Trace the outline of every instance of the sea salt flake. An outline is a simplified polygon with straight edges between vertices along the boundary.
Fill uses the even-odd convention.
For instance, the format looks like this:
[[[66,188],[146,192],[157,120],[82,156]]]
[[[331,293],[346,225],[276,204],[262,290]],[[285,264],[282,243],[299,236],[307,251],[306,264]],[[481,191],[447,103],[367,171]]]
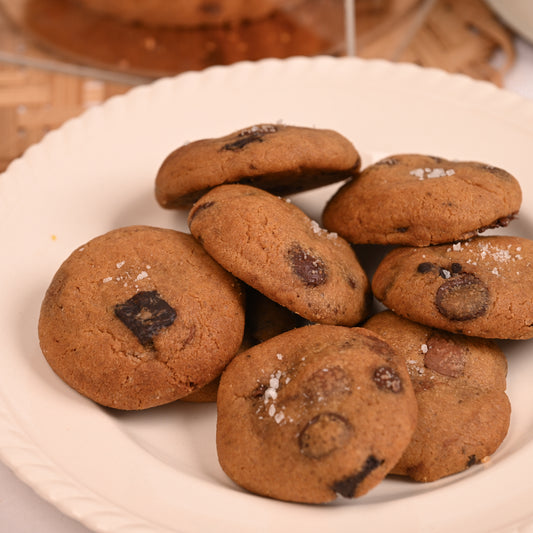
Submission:
[[[113,280],[113,277],[107,277],[102,280],[104,282],[102,283],[107,283]]]
[[[274,418],[275,422],[279,424],[281,422],[285,419],[285,416],[283,412],[279,412],[275,414]],[[271,407],[273,407],[272,405]]]
[[[461,243],[460,242],[452,245],[453,252],[454,251],[461,251],[462,249]]]
[[[117,263],[116,264],[116,268],[119,269],[125,264],[125,261],[121,261]]]
[[[456,172],[452,169],[447,169],[446,171],[446,175],[449,176],[456,174],[454,173]]]
[[[493,268],[492,273],[493,274],[497,276],[499,276],[499,272],[497,268]]]
[[[435,168],[428,172],[427,174],[427,178],[438,178],[442,177],[446,175],[446,173],[443,168]]]
[[[411,171],[410,170],[410,175],[412,175],[419,178],[419,179],[423,179],[424,177],[424,169],[420,168],[418,168]]]
[[[283,355],[281,353],[277,353],[276,356],[278,360],[282,360],[283,359]]]
[[[146,271],[142,271],[136,278],[135,281],[139,281],[148,277],[148,273]]]
[[[276,411],[276,407],[272,404],[271,404],[268,411],[269,416],[273,417],[275,415]]]
[[[427,344],[423,344],[422,343],[421,348],[422,353],[426,354],[428,352],[428,348]]]

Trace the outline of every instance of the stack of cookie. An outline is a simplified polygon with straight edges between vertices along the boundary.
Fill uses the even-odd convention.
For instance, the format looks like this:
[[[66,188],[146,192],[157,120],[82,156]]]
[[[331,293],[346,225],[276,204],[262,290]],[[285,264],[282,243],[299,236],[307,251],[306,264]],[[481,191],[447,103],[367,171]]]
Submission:
[[[506,437],[511,409],[505,393],[507,362],[492,338],[531,338],[532,306],[524,295],[533,283],[528,259],[533,250],[529,240],[507,237],[476,237],[480,230],[508,223],[520,209],[521,193],[517,181],[505,171],[477,163],[456,163],[433,157],[402,155],[387,158],[360,171],[361,157],[351,142],[335,131],[264,123],[216,139],[203,139],[178,148],[163,161],[156,179],[156,199],[165,208],[187,209],[191,235],[169,229],[140,226],[116,229],[76,249],[59,269],[44,298],[38,327],[42,351],[56,373],[75,389],[100,404],[120,409],[143,409],[181,399],[189,401],[217,401],[217,452],[222,469],[238,484],[255,493],[289,501],[316,503],[364,495],[391,472],[427,482],[457,472],[489,457]],[[345,180],[345,184],[325,206],[322,227],[284,196]],[[370,283],[352,244],[401,244],[382,260]],[[390,309],[370,318],[372,293]]]

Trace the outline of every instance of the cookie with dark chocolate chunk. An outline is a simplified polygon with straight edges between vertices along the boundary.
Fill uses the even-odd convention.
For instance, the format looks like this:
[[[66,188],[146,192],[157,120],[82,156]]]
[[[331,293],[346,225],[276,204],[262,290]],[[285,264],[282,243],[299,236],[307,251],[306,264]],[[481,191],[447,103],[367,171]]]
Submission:
[[[391,473],[404,475],[418,481],[433,481],[464,470],[477,463],[484,462],[498,449],[505,437],[509,427],[511,408],[506,391],[507,362],[504,354],[494,341],[449,333],[417,324],[387,310],[373,316],[364,326],[381,336],[394,350],[394,360],[399,365],[406,365],[413,385],[418,405],[418,420],[416,429],[409,445]]]
[[[323,213],[323,224],[328,230],[333,231],[355,244],[397,244],[413,246],[424,246],[468,239],[487,229],[507,225],[518,212],[522,201],[521,189],[517,180],[505,170],[477,162],[458,162],[425,155],[401,154],[383,159],[365,168],[360,175],[346,184],[330,199]]]
[[[338,132],[332,130],[273,124],[259,124],[235,132],[220,138],[204,139],[182,146],[167,156],[159,169],[155,183],[156,200],[165,208],[188,208],[203,194],[215,186],[227,183],[240,183],[253,185],[279,195],[287,195],[319,187],[354,176],[360,168],[360,155],[350,141]]]
[[[324,230],[293,204],[262,190],[249,186],[235,184],[219,186],[203,196],[191,209],[188,220],[191,232],[216,261],[238,278],[277,303],[313,322],[342,325],[355,325],[366,317],[371,295],[367,277],[350,245],[343,239]]]
[[[412,386],[404,366],[396,365],[391,347],[380,337],[365,329],[320,325],[312,325],[292,330],[272,338],[236,356],[222,374],[218,391],[216,444],[219,461],[226,474],[236,483],[254,493],[286,501],[313,503],[322,503],[334,500],[337,496],[352,498],[361,496],[377,485],[397,462],[410,441],[416,424],[417,407]]]
[[[133,226],[115,230],[94,239],[75,250],[58,269],[44,298],[39,321],[39,335],[42,351],[53,370],[71,387],[100,404],[120,409],[142,409],[174,401],[204,386],[218,375],[237,351],[242,340],[244,325],[244,304],[241,284],[217,264],[190,235],[175,231],[143,226]]]
[[[417,248],[398,248],[387,254],[378,267],[371,282],[374,295],[387,307],[402,316],[425,325],[471,336],[506,339],[525,339],[533,337],[533,301],[529,296],[533,291],[533,272],[531,265],[533,258],[533,241],[523,238],[507,236],[485,236],[454,244]]]

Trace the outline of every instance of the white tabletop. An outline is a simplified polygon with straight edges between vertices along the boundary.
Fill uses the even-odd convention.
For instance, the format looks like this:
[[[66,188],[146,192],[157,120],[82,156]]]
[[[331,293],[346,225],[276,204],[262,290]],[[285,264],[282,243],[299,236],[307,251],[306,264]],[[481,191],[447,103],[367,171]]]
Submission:
[[[66,516],[53,506],[42,499],[29,487],[19,480],[9,468],[0,462],[0,532],[9,533],[90,533],[87,528]],[[512,70],[506,77],[505,83],[506,89],[517,93],[533,101],[533,45],[521,39],[516,40],[517,61]]]

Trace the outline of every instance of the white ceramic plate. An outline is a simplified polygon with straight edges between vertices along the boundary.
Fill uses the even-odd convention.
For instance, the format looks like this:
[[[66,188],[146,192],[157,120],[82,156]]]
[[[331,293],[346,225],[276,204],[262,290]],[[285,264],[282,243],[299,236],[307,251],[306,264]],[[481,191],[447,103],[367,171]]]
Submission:
[[[0,240],[2,244],[0,316],[0,457],[43,497],[96,531],[140,533],[211,531],[243,532],[344,531],[444,532],[533,531],[533,404],[530,393],[533,376],[533,347],[530,341],[502,343],[509,358],[509,392],[514,410],[509,435],[490,462],[432,484],[419,484],[389,478],[361,499],[324,506],[297,505],[274,501],[243,492],[224,476],[217,462],[215,446],[215,406],[175,404],[139,413],[110,413],[75,393],[55,376],[40,353],[36,327],[41,299],[55,270],[76,246],[117,226],[144,224],[185,229],[184,215],[160,209],[153,198],[153,182],[158,166],[169,151],[186,141],[221,134],[256,123],[275,121],[336,129],[350,138],[363,154],[419,152],[453,158],[475,159],[506,168],[520,179],[525,197],[521,216],[505,232],[533,237],[532,177],[533,105],[488,84],[434,70],[357,59],[299,58],[283,61],[269,60],[187,74],[134,90],[84,114],[48,136],[0,176]],[[330,187],[293,198],[315,218],[332,191]]]

